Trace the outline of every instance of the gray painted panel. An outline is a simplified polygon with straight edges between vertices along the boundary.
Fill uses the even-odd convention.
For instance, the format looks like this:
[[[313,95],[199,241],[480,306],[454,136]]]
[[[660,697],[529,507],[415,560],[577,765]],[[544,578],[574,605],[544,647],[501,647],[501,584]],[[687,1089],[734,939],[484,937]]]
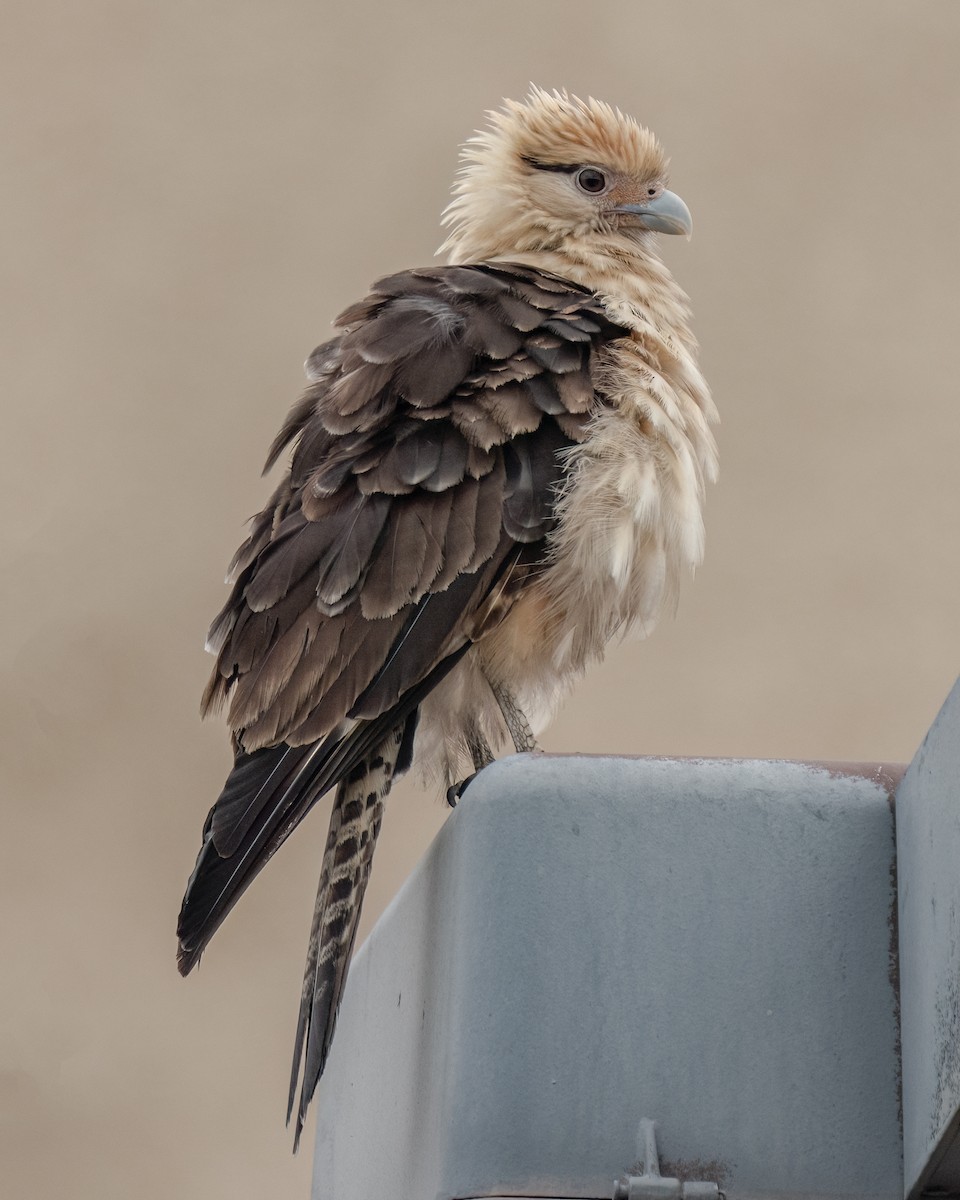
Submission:
[[[354,963],[328,1068],[319,1090],[315,1200],[356,1200],[382,1190],[403,1200],[506,1195],[609,1197],[613,1178],[634,1161],[637,1122],[642,1115],[657,1119],[663,1167],[699,1160],[724,1166],[729,1197],[899,1197],[901,1188],[896,999],[890,980],[893,828],[887,792],[874,780],[796,763],[520,757],[497,763],[479,776]]]
[[[960,1189],[960,1140],[957,1135],[960,1118],[960,683],[956,684],[910,766],[897,795],[897,818],[903,1057],[905,1183],[907,1194],[918,1194],[923,1186]]]

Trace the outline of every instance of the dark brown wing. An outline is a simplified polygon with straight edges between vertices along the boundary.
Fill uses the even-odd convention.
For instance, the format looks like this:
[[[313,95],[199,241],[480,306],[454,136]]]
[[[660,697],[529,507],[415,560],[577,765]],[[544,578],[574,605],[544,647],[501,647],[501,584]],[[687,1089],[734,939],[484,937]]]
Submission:
[[[294,441],[291,469],[233,561],[233,593],[209,632],[218,663],[203,700],[204,712],[228,700],[238,762],[208,820],[204,845],[181,912],[181,970],[189,970],[235,898],[321,794],[338,781],[399,721],[414,720],[417,706],[482,631],[486,600],[518,563],[535,561],[550,528],[554,493],[561,472],[558,451],[581,438],[595,400],[590,367],[595,347],[626,332],[610,321],[596,297],[567,281],[514,264],[488,264],[409,271],[378,281],[369,297],[340,316],[341,336],[316,350],[307,364],[313,383],[289,417],[270,452],[268,467]]]

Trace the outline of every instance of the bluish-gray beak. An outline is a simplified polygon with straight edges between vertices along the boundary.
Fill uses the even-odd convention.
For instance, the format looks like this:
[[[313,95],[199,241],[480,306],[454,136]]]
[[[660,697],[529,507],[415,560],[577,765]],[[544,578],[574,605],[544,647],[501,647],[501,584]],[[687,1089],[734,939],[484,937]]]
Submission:
[[[670,234],[683,234],[689,237],[692,231],[692,215],[683,200],[673,192],[666,190],[648,203],[621,205],[611,211],[617,214],[628,214],[636,217],[643,228],[653,231]]]

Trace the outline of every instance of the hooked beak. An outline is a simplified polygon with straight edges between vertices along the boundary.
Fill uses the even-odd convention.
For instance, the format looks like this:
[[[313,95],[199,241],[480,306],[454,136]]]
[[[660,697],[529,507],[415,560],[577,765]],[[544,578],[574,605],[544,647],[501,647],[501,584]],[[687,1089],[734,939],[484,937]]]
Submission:
[[[692,231],[692,215],[683,200],[673,192],[665,190],[656,198],[646,203],[622,205],[612,209],[612,213],[636,216],[641,227],[652,231],[670,234],[684,234],[689,238]]]

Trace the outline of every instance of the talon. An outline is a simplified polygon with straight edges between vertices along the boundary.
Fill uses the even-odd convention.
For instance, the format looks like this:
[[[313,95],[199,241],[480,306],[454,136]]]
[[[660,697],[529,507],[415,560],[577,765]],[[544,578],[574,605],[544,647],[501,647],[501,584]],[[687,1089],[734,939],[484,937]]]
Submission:
[[[473,782],[479,772],[474,772],[458,783],[450,786],[447,790],[446,797],[449,807],[456,808],[459,800],[468,786]]]

